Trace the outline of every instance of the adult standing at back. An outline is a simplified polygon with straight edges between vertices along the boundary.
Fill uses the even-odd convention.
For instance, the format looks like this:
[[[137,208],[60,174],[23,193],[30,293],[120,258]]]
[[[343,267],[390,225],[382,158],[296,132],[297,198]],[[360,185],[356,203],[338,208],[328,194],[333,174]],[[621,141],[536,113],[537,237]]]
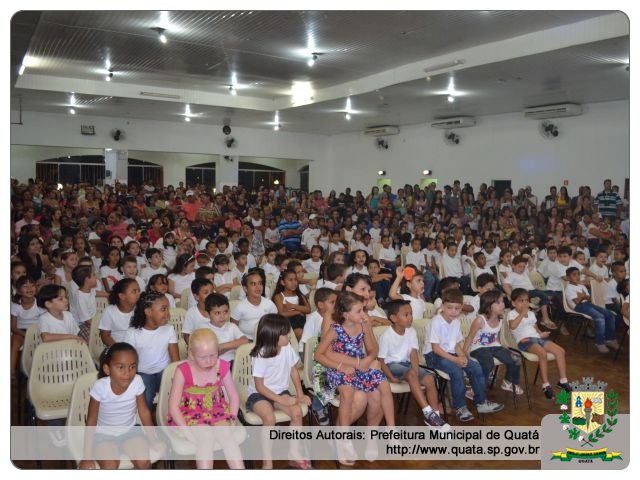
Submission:
[[[286,210],[284,217],[278,225],[278,229],[283,242],[288,252],[296,252],[300,250],[301,238],[303,231],[300,221],[294,220],[294,212],[290,210]]]
[[[601,217],[606,218],[616,218],[621,214],[622,200],[618,194],[612,190],[611,186],[612,182],[609,178],[604,181],[604,190],[597,195],[594,203]]]
[[[182,204],[181,208],[184,213],[186,218],[192,223],[196,222],[198,215],[198,211],[201,207],[201,203],[199,199],[197,199],[193,190],[188,190],[186,193],[187,201]]]

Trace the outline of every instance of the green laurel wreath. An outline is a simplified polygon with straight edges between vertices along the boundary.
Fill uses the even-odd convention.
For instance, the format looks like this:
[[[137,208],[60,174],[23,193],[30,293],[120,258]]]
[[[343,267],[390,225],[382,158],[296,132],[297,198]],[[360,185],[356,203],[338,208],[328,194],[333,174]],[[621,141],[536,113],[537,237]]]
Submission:
[[[616,417],[618,412],[618,395],[611,389],[606,398],[606,414],[609,418],[606,419],[606,423],[594,431],[589,434],[587,441],[584,442],[582,446],[591,443],[596,443],[601,439],[605,437],[607,433],[611,433],[613,429],[612,427],[617,424],[618,420]],[[563,390],[556,395],[556,403],[562,405],[568,405],[570,398],[570,393]],[[575,427],[567,430],[568,436],[570,440],[577,440],[580,435],[581,431]],[[570,424],[570,418],[566,410],[559,416],[560,424]]]

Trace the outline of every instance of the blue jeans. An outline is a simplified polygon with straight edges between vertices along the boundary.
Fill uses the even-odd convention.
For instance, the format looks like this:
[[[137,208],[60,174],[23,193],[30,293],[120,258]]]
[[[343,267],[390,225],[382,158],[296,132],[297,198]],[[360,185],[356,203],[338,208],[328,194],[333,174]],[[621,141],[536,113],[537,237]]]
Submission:
[[[385,301],[388,297],[391,284],[389,280],[381,280],[381,281],[373,283],[376,294],[376,300],[381,301]]]
[[[505,365],[507,370],[505,377],[506,380],[512,383],[519,384],[520,370],[520,366],[518,362],[511,354],[509,350],[501,346],[497,346],[493,347],[484,347],[473,350],[470,354],[473,358],[477,359],[481,366],[487,383],[489,380],[490,374],[494,368],[494,363],[493,358],[495,357]]]
[[[152,410],[154,397],[159,390],[163,371],[153,374],[149,374],[138,372],[143,381],[145,388],[144,394],[145,400],[150,411]]]
[[[466,405],[465,396],[464,373],[469,378],[474,394],[474,403],[477,405],[482,404],[486,401],[485,390],[485,380],[482,368],[478,362],[469,359],[467,367],[463,368],[449,360],[438,356],[434,352],[430,352],[424,356],[428,366],[446,372],[450,378],[453,406],[456,410]]]
[[[599,345],[604,344],[605,340],[611,340],[615,339],[615,326],[616,320],[614,314],[605,308],[599,307],[589,302],[582,302],[576,305],[575,310],[577,312],[588,315],[594,320],[595,326],[595,343]]]
[[[438,276],[433,274],[427,270],[424,274],[424,296],[426,300],[431,302],[436,298],[435,294],[438,290],[440,280]]]

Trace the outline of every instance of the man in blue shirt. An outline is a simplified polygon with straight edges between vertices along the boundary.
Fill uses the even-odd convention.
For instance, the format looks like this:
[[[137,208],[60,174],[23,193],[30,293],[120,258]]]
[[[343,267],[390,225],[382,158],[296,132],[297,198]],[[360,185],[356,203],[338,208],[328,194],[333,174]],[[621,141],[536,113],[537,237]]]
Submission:
[[[282,241],[288,252],[296,252],[300,250],[301,238],[303,230],[299,221],[293,219],[294,213],[290,210],[286,210],[284,219],[278,224],[278,228]]]

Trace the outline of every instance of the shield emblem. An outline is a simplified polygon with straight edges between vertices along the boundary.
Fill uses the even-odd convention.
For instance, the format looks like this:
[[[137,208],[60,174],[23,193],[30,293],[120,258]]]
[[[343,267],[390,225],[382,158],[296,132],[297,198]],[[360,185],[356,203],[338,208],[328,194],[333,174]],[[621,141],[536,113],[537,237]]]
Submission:
[[[571,395],[571,423],[584,432],[588,434],[600,427],[605,421],[605,395],[603,391],[573,391]]]

